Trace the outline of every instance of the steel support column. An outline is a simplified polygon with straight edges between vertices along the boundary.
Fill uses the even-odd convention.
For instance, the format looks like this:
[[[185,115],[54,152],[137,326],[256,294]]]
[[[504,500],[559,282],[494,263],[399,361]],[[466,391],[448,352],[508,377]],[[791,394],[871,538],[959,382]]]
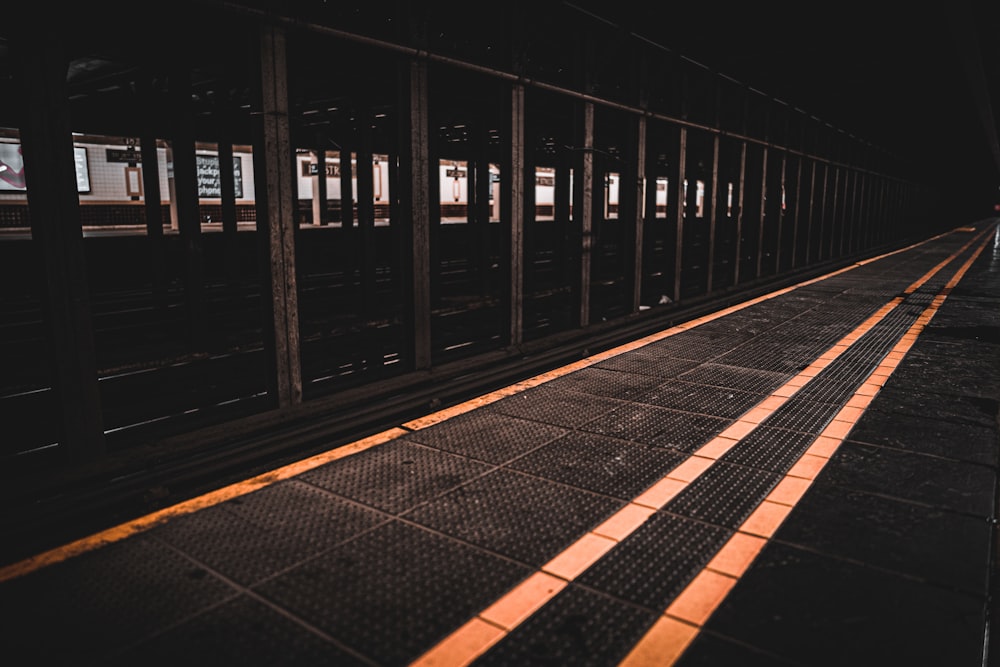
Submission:
[[[227,101],[222,109],[223,121],[219,129],[220,133],[218,148],[219,171],[224,253],[227,275],[230,283],[235,283],[238,278],[239,270],[238,221],[237,214],[233,147],[231,129],[232,114]]]
[[[312,180],[313,189],[311,205],[313,225],[323,226],[328,224],[327,202],[328,194],[326,170],[326,154],[324,137],[320,133],[316,138],[316,147],[312,151],[316,166],[316,173]]]
[[[273,333],[273,381],[279,407],[294,405],[302,402],[302,383],[295,261],[295,193],[288,110],[287,72],[285,36],[283,29],[262,25],[260,38],[262,111],[261,118],[262,154],[257,157],[257,179],[263,178],[264,209],[262,217],[258,201],[258,226],[263,218],[268,246],[269,280]],[[262,190],[258,185],[258,200]]]
[[[410,336],[415,369],[428,369],[431,364],[431,265],[430,229],[431,223],[430,198],[430,151],[429,146],[428,69],[425,61],[410,61],[406,85],[408,107],[404,107],[408,114],[407,133],[410,170],[409,174],[410,232],[410,302],[412,320]]]
[[[646,182],[646,174],[647,120],[646,116],[640,116],[636,122],[636,158],[634,163],[635,205],[633,218],[632,251],[632,300],[631,311],[636,312],[640,311],[642,287],[643,265],[644,231],[647,210],[645,198]]]
[[[793,269],[798,266],[798,240],[800,231],[802,208],[800,200],[802,190],[801,186],[802,178],[802,166],[804,158],[800,156],[796,162],[795,189],[793,199],[793,220],[790,268]]]
[[[204,252],[200,216],[194,121],[193,115],[190,65],[181,59],[170,73],[169,84],[169,94],[175,123],[172,132],[172,154],[175,210],[184,258],[184,281],[188,339],[193,349],[199,349],[204,336]]]
[[[747,145],[744,140],[741,144],[739,175],[739,187],[737,201],[737,210],[735,248],[735,262],[733,280],[733,286],[738,285],[740,277],[740,269],[743,261],[742,254],[742,231],[744,192],[746,177],[746,167]]]
[[[83,462],[101,459],[106,453],[91,309],[84,251],[66,81],[68,66],[57,31],[38,30],[30,34],[16,34],[11,50],[17,60],[16,71],[22,90],[23,109],[20,136],[33,242],[40,248],[43,268],[38,277],[45,277],[42,292],[50,340],[50,364],[59,422],[59,452],[66,461]]]
[[[593,244],[593,232],[594,212],[593,208],[594,184],[594,123],[595,119],[593,102],[583,102],[583,149],[580,166],[578,203],[575,207],[574,217],[579,217],[580,251],[579,273],[578,278],[579,296],[578,324],[582,327],[589,325],[590,315],[591,258]]]
[[[523,338],[524,272],[524,245],[525,187],[535,187],[534,173],[525,174],[525,86],[519,83],[511,85],[510,126],[510,138],[508,158],[510,175],[501,182],[507,184],[506,193],[502,200],[506,206],[507,212],[501,217],[508,225],[506,243],[509,263],[507,292],[508,322],[507,338],[510,345],[519,345]]]
[[[678,177],[675,186],[677,192],[675,250],[675,255],[673,301],[676,303],[680,301],[681,295],[681,283],[683,256],[684,222],[686,207],[685,181],[687,170],[686,160],[687,150],[687,127],[681,127],[679,131],[678,164]]]
[[[769,146],[764,146],[762,150],[762,166],[760,200],[760,210],[758,230],[756,265],[755,277],[760,278],[762,274],[762,261],[764,250],[764,231],[767,218],[767,192],[768,180]]]
[[[705,198],[709,203],[709,231],[706,288],[706,294],[710,294],[713,288],[715,257],[717,214],[719,200],[718,193],[718,173],[720,142],[720,136],[716,133],[713,137],[712,162],[710,196]]]
[[[165,253],[161,201],[160,175],[156,131],[152,122],[145,122],[142,127],[140,138],[140,148],[144,210],[146,221],[146,233],[149,249],[150,271],[153,299],[159,308],[164,308],[166,303]],[[153,95],[151,77],[145,74],[140,80],[141,107],[153,118],[157,117],[155,110],[162,103]]]

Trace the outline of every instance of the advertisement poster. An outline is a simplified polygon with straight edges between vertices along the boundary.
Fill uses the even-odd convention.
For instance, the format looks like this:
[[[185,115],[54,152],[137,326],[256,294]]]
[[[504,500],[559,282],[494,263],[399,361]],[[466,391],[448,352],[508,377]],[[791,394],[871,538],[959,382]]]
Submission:
[[[26,184],[22,154],[20,145],[11,143],[0,143],[0,191],[26,191]],[[77,186],[77,191],[81,193],[90,192],[90,179],[86,147],[74,147],[74,152]]]

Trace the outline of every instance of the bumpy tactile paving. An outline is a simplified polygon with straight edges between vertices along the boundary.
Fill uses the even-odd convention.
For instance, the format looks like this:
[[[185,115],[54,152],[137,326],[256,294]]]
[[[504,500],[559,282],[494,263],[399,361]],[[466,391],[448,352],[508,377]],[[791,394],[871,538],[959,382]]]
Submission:
[[[565,429],[534,421],[514,417],[496,412],[473,410],[429,427],[407,434],[406,439],[458,454],[498,464],[508,461],[534,449],[566,433]]]
[[[666,504],[665,510],[720,526],[736,529],[780,480],[780,476],[770,472],[721,462],[717,462]]]
[[[501,469],[474,481],[406,514],[407,519],[489,550],[539,567],[622,506],[622,501],[517,472]]]
[[[849,399],[857,390],[859,383],[856,379],[840,381],[823,377],[818,377],[803,387],[795,394],[795,398],[799,400],[830,404],[840,404]]]
[[[746,412],[764,399],[764,395],[740,391],[733,389],[698,384],[679,380],[667,382],[642,395],[636,401],[661,407],[714,416],[735,419]]]
[[[308,484],[293,480],[281,483],[174,520],[152,530],[150,534],[170,544],[222,574],[242,584],[251,584],[312,556],[389,519],[385,514],[340,498]]]
[[[505,398],[484,407],[483,409],[526,419],[531,419],[554,425],[572,428],[624,404],[624,402],[613,398],[593,396],[587,399],[577,392],[563,391],[545,385],[541,385]]]
[[[236,665],[247,666],[286,665],[290,667],[313,667],[317,665],[332,665],[348,667],[363,667],[376,664],[355,654],[254,598],[242,596],[200,615],[192,621],[181,624],[147,642],[129,646],[108,659],[103,665],[127,667],[138,665]]]
[[[814,441],[817,435],[810,433],[803,433],[759,426],[725,454],[721,460],[728,462],[778,473],[785,473]]]
[[[119,542],[0,585],[0,644],[10,660],[19,655],[29,664],[102,664],[104,656],[127,643],[139,640],[236,595],[236,590],[182,555],[144,535]]]
[[[393,522],[367,533],[255,588],[264,599],[279,605],[339,643],[382,665],[401,665],[411,661],[528,575],[530,570],[509,561],[410,525]]]
[[[653,623],[659,614],[632,606],[571,584],[546,606],[475,662],[476,666],[503,667],[549,667],[557,665],[570,665],[584,667],[604,667],[617,664]]]
[[[650,405],[632,404],[615,410],[585,424],[581,429],[587,431],[629,440],[644,444],[672,448],[688,452],[692,451],[705,443],[729,424],[729,420],[708,416],[655,407]]]
[[[660,448],[589,433],[575,432],[553,441],[510,464],[510,468],[574,486],[628,500],[632,499],[666,474],[686,458],[682,453],[669,449]]]
[[[725,543],[732,534],[730,530],[684,517],[661,512],[651,517],[603,558],[578,577],[579,583],[655,611],[663,611]]]
[[[764,426],[801,432],[818,434],[841,409],[841,404],[818,403],[806,400],[800,400],[796,397],[786,403],[761,424]]]
[[[492,468],[492,466],[409,442],[403,439],[397,439],[346,458],[335,461],[300,475],[300,479],[333,492],[391,513],[401,512],[420,502],[433,498]]]

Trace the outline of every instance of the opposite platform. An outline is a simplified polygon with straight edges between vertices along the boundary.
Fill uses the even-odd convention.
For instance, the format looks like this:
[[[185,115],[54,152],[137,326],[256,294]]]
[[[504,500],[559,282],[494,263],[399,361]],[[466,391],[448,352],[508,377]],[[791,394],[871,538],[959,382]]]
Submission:
[[[988,642],[993,561],[1000,382],[1000,241],[996,219],[987,221],[713,314],[379,434],[0,570],[0,638],[9,664],[85,664],[520,665],[983,665]]]

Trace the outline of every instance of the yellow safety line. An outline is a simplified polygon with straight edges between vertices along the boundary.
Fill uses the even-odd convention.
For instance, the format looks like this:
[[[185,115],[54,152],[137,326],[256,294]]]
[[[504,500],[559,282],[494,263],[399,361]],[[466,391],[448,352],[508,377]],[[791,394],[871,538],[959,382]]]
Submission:
[[[836,451],[944,301],[985,247],[985,239],[907,331],[813,443],[788,471],[783,478],[739,527],[730,539],[680,593],[620,664],[620,667],[670,666],[674,664],[759,554],[768,541],[795,507]]]
[[[897,297],[883,306],[803,370],[767,397],[616,513],[561,552],[530,576],[412,662],[410,667],[462,667],[471,663],[541,608],[571,582],[642,525],[646,520],[699,477],[804,386],[900,304],[904,298]],[[723,599],[728,581],[712,570],[696,579],[698,595],[690,594],[680,603],[694,608],[685,608],[688,616],[695,617],[698,609],[706,608],[706,599]],[[654,625],[658,632],[671,631],[671,641],[679,653],[696,634],[696,628],[669,618]],[[911,285],[907,290],[913,291],[975,242],[970,241]],[[782,484],[771,493],[782,499],[791,497],[796,490],[797,476],[794,481]],[[654,644],[660,665],[663,657],[660,635],[650,637],[651,644],[639,650],[638,656],[645,655]],[[675,637],[689,635],[687,642],[677,643]],[[727,558],[734,559],[731,546]],[[737,545],[745,549],[745,540]]]

